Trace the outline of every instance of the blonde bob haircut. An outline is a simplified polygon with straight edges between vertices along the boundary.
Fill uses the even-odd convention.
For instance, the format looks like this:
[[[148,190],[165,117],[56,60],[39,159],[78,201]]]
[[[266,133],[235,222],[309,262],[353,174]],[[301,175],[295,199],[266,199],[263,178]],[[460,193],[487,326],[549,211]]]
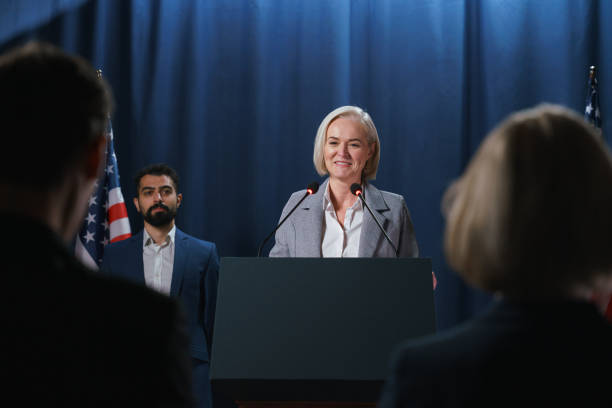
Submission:
[[[612,159],[598,131],[576,114],[560,106],[546,104],[511,115],[486,137],[462,176],[446,192],[442,203],[447,222],[445,232],[445,253],[450,265],[469,283],[482,289],[512,297],[536,299],[567,296],[578,288],[594,288],[595,281],[612,276]]]
[[[326,140],[327,129],[334,120],[341,117],[344,118],[354,119],[360,123],[363,129],[366,140],[369,145],[374,144],[374,150],[372,156],[366,163],[363,170],[362,181],[375,180],[380,158],[380,143],[378,133],[374,124],[369,114],[359,107],[353,106],[343,106],[334,110],[327,115],[320,124],[315,137],[313,159],[314,165],[319,175],[322,176],[328,174],[328,169],[326,168],[324,156],[324,148]]]

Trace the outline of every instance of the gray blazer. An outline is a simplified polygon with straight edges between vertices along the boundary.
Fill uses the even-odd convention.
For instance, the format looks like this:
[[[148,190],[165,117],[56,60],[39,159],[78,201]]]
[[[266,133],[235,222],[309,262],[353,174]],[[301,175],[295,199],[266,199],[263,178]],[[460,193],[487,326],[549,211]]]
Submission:
[[[277,231],[275,237],[276,243],[269,253],[269,257],[323,257],[321,248],[323,236],[324,210],[323,206],[324,194],[328,180],[321,185],[317,193],[305,199],[286,222]],[[369,183],[364,187],[364,198],[396,247],[399,248],[399,257],[418,257],[418,248],[413,226],[408,209],[402,196],[379,190]],[[364,210],[358,257],[395,257],[394,251],[387,241],[367,209]],[[292,194],[282,212],[280,220],[286,215],[305,194],[307,190],[302,190]]]

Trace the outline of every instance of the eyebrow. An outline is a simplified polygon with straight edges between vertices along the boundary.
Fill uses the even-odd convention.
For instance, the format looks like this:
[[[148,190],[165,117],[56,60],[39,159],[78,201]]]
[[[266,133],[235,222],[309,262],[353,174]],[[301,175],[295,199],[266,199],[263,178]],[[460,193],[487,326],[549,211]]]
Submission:
[[[143,186],[140,191],[149,190],[155,190],[155,187],[149,186]],[[169,185],[163,185],[158,188],[161,189],[168,188],[173,189],[173,187]]]
[[[327,137],[328,141],[330,139],[339,139],[337,140],[341,139],[339,137],[330,135],[330,136]],[[360,141],[361,143],[362,139],[358,138],[352,138],[348,140],[349,142],[352,141]]]
[[[348,140],[348,142],[352,142],[356,141],[359,142],[363,142],[362,139],[356,138],[352,138]],[[335,136],[329,136],[328,135],[327,140],[334,139],[339,140],[339,138]]]

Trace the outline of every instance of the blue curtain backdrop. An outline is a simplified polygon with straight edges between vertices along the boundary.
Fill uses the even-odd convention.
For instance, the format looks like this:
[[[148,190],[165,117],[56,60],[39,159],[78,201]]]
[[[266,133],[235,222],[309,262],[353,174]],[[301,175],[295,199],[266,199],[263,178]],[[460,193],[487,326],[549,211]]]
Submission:
[[[481,311],[490,297],[466,287],[445,263],[442,251],[443,220],[439,204],[445,188],[458,176],[489,129],[510,112],[546,101],[560,103],[579,111],[584,110],[589,65],[599,66],[604,136],[612,131],[612,46],[603,39],[612,38],[612,1],[514,0],[191,0],[25,1],[5,0],[0,7],[0,47],[2,51],[33,38],[49,41],[84,56],[101,69],[114,89],[117,107],[113,117],[116,150],[133,230],[143,228],[130,200],[134,193],[131,176],[146,163],[165,161],[177,168],[182,178],[183,205],[177,223],[186,232],[217,243],[221,256],[254,256],[260,242],[275,225],[288,195],[318,177],[311,162],[313,141],[319,122],[331,110],[346,103],[361,106],[372,115],[381,137],[382,158],[376,187],[403,194],[412,213],[422,256],[431,258],[440,284],[435,296],[439,329],[443,330]]]

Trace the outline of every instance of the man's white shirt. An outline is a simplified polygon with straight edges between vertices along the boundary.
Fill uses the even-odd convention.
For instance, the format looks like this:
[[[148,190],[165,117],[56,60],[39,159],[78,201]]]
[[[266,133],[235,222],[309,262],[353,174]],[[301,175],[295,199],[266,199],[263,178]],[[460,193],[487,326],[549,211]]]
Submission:
[[[165,240],[161,245],[157,245],[145,229],[143,231],[143,258],[145,281],[147,286],[161,293],[168,295],[170,294],[175,249],[175,238],[176,226],[172,227]]]

